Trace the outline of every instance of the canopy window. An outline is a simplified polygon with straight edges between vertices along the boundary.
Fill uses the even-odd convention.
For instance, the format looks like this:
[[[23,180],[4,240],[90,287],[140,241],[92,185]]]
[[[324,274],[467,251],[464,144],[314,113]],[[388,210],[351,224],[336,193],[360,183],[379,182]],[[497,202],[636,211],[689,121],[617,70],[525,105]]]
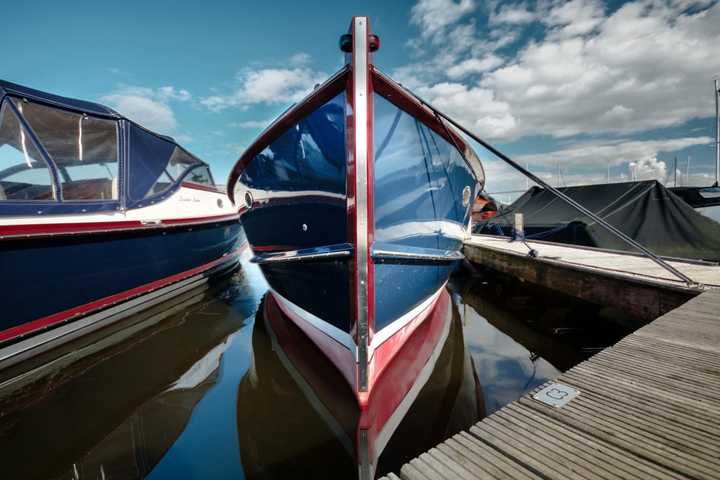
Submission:
[[[195,167],[188,175],[185,179],[186,182],[203,185],[210,186],[215,186],[210,170],[207,166],[203,166],[199,167]]]
[[[149,198],[155,195],[161,194],[169,190],[181,179],[189,180],[197,169],[203,168],[208,169],[205,164],[182,149],[176,146],[156,180],[152,187],[147,193],[145,198]],[[199,181],[194,183],[202,183],[202,174],[198,174]],[[186,172],[192,170],[186,177]]]
[[[5,101],[0,108],[0,201],[51,201],[55,199],[51,171],[29,135],[24,129],[10,106],[9,101]]]
[[[118,145],[117,122],[68,111],[25,100],[14,99],[16,106],[31,127],[57,167],[60,174],[62,200],[115,200],[119,199],[118,180]]]

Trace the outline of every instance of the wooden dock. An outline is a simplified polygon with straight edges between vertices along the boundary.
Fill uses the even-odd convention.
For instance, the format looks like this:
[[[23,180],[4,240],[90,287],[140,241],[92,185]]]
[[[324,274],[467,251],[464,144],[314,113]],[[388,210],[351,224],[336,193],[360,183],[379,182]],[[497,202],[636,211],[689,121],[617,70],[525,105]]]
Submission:
[[[474,235],[464,245],[465,256],[475,264],[595,303],[621,309],[644,321],[649,321],[670,311],[702,292],[714,288],[720,288],[720,265],[706,262],[670,261],[671,265],[695,281],[697,285],[688,285],[646,257],[630,253],[563,245],[541,241],[511,242],[507,238],[487,235]],[[528,246],[537,252],[537,257],[530,256]]]
[[[389,474],[385,480],[496,479],[720,479],[720,290],[708,290],[563,374],[552,382],[578,389],[579,394],[562,407],[549,406],[532,397],[549,384],[542,386],[479,422],[468,431],[458,434],[403,466],[399,475]]]

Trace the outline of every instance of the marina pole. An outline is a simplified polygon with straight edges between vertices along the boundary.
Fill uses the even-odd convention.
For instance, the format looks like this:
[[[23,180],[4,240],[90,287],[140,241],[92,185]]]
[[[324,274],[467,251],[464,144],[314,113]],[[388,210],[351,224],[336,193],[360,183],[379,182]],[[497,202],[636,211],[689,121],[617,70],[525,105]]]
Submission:
[[[715,186],[720,186],[719,182],[720,178],[720,93],[719,80],[715,78],[714,83],[714,95],[715,99],[716,119],[716,141],[715,143],[716,159]]]

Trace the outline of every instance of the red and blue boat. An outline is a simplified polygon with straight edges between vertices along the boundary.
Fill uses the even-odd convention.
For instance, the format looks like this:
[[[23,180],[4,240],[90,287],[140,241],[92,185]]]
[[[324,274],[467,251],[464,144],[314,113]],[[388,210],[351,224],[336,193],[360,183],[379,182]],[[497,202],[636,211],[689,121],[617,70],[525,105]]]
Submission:
[[[283,348],[310,340],[344,379],[331,388],[349,388],[354,395],[359,414],[354,434],[360,478],[372,478],[381,452],[431,372],[450,328],[447,313],[450,301],[445,285],[451,272],[463,258],[460,247],[468,234],[472,202],[485,184],[481,162],[463,137],[425,104],[375,67],[372,54],[379,49],[380,39],[371,32],[368,17],[355,17],[340,43],[347,65],[274,121],[242,155],[228,177],[229,197],[240,207],[243,226],[254,256],[269,284],[272,300],[293,328],[270,325]]]
[[[158,292],[191,279],[203,278],[236,265],[243,236],[237,210],[214,182],[209,167],[167,136],[157,135],[105,106],[46,93],[0,80],[0,273],[3,311],[0,317],[0,363],[36,344],[51,342],[71,332],[67,328],[56,334],[74,320],[93,314],[99,320],[103,311],[117,314],[117,305],[137,300],[150,292]]]

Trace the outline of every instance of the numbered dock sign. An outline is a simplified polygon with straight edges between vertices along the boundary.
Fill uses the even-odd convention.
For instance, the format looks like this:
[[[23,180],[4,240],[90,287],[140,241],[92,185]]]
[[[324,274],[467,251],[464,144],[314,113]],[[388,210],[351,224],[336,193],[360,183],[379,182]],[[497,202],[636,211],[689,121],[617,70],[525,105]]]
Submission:
[[[554,407],[561,408],[564,406],[574,398],[580,394],[580,391],[570,386],[558,383],[552,383],[533,395],[533,399]]]

